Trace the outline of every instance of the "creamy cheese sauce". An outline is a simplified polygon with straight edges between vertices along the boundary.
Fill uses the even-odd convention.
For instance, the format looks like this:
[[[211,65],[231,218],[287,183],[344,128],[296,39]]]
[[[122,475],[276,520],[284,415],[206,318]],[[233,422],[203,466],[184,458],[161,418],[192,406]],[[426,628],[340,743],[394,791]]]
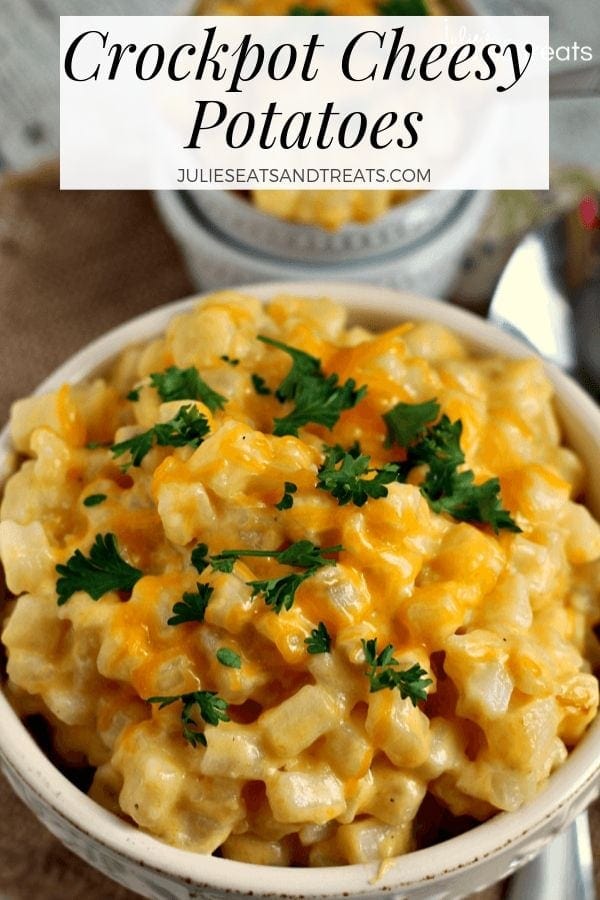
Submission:
[[[7,484],[1,508],[0,551],[11,593],[2,639],[8,651],[8,693],[20,713],[46,715],[64,759],[96,767],[91,797],[154,835],[179,847],[268,865],[329,865],[381,860],[437,838],[423,823],[467,815],[478,821],[531,800],[582,735],[598,709],[598,684],[590,670],[599,658],[591,627],[599,620],[600,527],[580,502],[585,473],[574,453],[562,445],[549,385],[539,361],[475,357],[458,337],[435,323],[403,324],[380,335],[347,325],[345,310],[331,301],[278,297],[264,307],[254,299],[225,291],[171,321],[164,337],[126,350],[107,377],[17,402],[11,416],[12,441],[25,460]],[[522,530],[511,531],[434,512],[419,486],[419,472],[387,485],[387,496],[343,505],[317,484],[325,445],[359,446],[377,469],[406,453],[387,441],[384,414],[398,403],[419,404],[434,398],[449,419],[463,421],[462,447],[477,484],[497,476],[503,506]],[[324,373],[368,387],[364,397],[342,413],[332,429],[309,423],[295,435],[273,435],[273,421],[293,408],[272,393],[291,369],[290,355],[256,338],[263,334],[319,358]],[[194,566],[192,553],[204,543],[209,557],[228,549],[277,550],[302,540],[340,549],[298,586],[292,607],[278,612],[247,584],[300,570],[270,557],[241,557],[229,572]],[[83,589],[57,604],[57,565],[66,565],[78,550],[87,558],[97,535],[114,534],[122,559],[143,573],[131,591],[108,590],[96,601]],[[198,447],[154,446],[135,467],[109,447],[171,420],[185,402],[206,417],[210,431]],[[393,688],[371,692],[364,643],[375,638],[379,652],[392,643],[399,670],[418,664],[432,683],[416,706]],[[212,411],[197,399],[162,400],[150,376],[171,366],[192,367],[226,402]],[[150,697],[176,697],[196,691],[213,692],[226,703],[229,720],[210,725],[192,710],[206,744],[194,746],[183,734],[181,700],[160,708]],[[175,606],[202,585],[211,589],[203,620],[169,624]],[[322,622],[331,638],[330,652],[310,654],[305,642]],[[291,507],[278,509],[287,482],[296,486]],[[240,667],[224,666],[216,654],[226,647]],[[258,393],[251,376],[260,375],[271,394]],[[82,501],[95,493],[107,498],[89,508]]]

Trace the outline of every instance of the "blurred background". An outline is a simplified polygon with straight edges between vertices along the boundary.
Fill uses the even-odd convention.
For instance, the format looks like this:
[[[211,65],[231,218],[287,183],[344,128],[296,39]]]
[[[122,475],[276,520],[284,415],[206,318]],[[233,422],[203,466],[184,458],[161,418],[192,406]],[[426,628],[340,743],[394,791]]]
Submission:
[[[498,321],[526,334],[533,345],[572,369],[594,393],[600,381],[600,281],[598,262],[600,163],[600,96],[556,99],[551,102],[551,189],[543,192],[468,193],[450,199],[433,194],[399,203],[369,222],[330,218],[335,205],[317,205],[314,221],[305,221],[292,204],[279,216],[241,195],[125,192],[59,192],[58,37],[59,15],[112,14],[167,14],[182,10],[181,0],[0,0],[0,331],[3,349],[0,384],[0,419],[5,422],[11,401],[30,392],[41,379],[73,352],[110,327],[145,310],[201,289],[274,278],[333,278],[386,284],[448,299],[484,315],[511,254],[520,250],[491,309]],[[109,882],[70,855],[33,818],[0,781],[0,900],[90,897],[123,899],[134,896]],[[564,73],[582,66],[582,47],[591,48],[591,66],[600,66],[600,0],[472,0],[476,13],[549,15],[555,59],[550,71]],[[600,850],[600,808],[592,809],[594,844]],[[502,897],[500,886],[485,896]],[[589,82],[600,94],[600,80]]]

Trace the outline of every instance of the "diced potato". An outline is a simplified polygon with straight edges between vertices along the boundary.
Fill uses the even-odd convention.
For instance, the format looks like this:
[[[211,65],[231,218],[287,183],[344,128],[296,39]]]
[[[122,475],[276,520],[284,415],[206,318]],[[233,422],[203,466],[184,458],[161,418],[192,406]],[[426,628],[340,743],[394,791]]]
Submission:
[[[276,772],[265,779],[268,800],[275,818],[282,822],[309,823],[323,824],[339,816],[345,808],[344,786],[327,766],[319,766],[307,771],[284,771]]]
[[[533,772],[543,771],[547,760],[551,755],[559,723],[559,713],[555,699],[550,697],[513,703],[503,717],[491,723],[485,730],[490,745],[505,764],[516,771]]]
[[[456,635],[448,639],[444,668],[460,692],[456,711],[461,715],[477,722],[500,718],[506,714],[513,690],[513,682],[507,667],[509,654],[504,640],[493,633],[481,630],[472,632],[464,636]]]
[[[259,865],[286,866],[291,863],[291,854],[289,846],[277,841],[266,841],[255,835],[247,833],[238,835],[234,834],[230,835],[220,849],[225,858]]]
[[[205,775],[250,780],[261,780],[274,772],[275,768],[274,761],[267,756],[260,737],[255,729],[241,728],[233,723],[223,723],[211,733],[211,737],[199,766],[201,772]]]
[[[306,685],[289,698],[274,708],[263,713],[260,720],[260,726],[266,742],[273,752],[284,758],[295,757],[319,738],[341,723],[342,713],[338,699],[319,685]]]
[[[588,725],[593,718],[598,707],[598,680],[590,674],[582,672],[571,676],[566,682],[560,685],[556,698],[559,710],[562,715],[558,734],[568,746],[573,746],[580,738]]]
[[[401,768],[411,768],[420,766],[429,756],[430,741],[429,720],[421,710],[413,706],[410,700],[403,700],[398,691],[384,690],[369,695],[369,705],[366,723],[366,730],[372,742],[383,750],[392,763]]]
[[[369,769],[374,753],[374,749],[359,721],[351,719],[328,733],[325,738],[324,747],[324,753],[327,760],[338,776],[344,779],[354,779],[361,778]]]
[[[408,852],[412,847],[412,832],[410,824],[394,825],[385,825],[375,818],[365,818],[351,824],[339,826],[337,841],[347,861],[351,864],[373,862]]]
[[[4,567],[7,586],[16,595],[25,592],[43,591],[52,592],[56,581],[55,561],[49,543],[42,526],[38,521],[25,525],[18,524],[9,520],[5,520],[0,523],[0,554]]]
[[[380,761],[373,766],[374,788],[373,798],[364,810],[380,820],[390,825],[409,825],[415,817],[427,790],[427,783],[423,780]]]

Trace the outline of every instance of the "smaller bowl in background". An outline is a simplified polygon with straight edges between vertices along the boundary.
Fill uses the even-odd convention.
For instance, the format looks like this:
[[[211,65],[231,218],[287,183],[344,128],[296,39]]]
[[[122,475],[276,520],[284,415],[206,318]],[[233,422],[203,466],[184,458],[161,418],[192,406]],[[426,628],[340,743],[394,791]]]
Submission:
[[[433,192],[398,206],[369,225],[346,226],[338,232],[331,233],[315,227],[284,222],[261,212],[242,199],[226,192],[217,197],[186,191],[165,191],[154,194],[158,209],[180,248],[194,285],[203,289],[219,289],[235,283],[254,283],[272,280],[351,280],[438,296],[446,295],[454,281],[466,249],[475,236],[488,207],[489,195],[484,191],[451,193],[452,200],[443,192]],[[443,217],[432,216],[428,229],[418,230],[417,223],[425,211],[440,203],[447,208]],[[418,210],[414,231],[407,224],[414,210]]]
[[[459,207],[464,198],[461,191],[419,192],[417,196],[394,205],[387,212],[368,223],[349,222],[335,232],[315,225],[300,224],[265,213],[254,204],[248,196],[239,192],[211,190],[186,192],[189,207],[195,207],[212,227],[247,249],[267,253],[284,261],[332,263],[350,261],[399,251],[431,233]]]

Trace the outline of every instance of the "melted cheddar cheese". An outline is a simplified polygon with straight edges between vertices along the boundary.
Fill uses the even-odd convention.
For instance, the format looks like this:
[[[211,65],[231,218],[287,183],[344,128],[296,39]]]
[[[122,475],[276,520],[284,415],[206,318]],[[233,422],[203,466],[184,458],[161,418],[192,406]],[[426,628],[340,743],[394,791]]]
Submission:
[[[17,402],[11,417],[12,440],[25,461],[7,483],[1,508],[0,551],[12,594],[2,637],[8,653],[8,691],[20,714],[42,713],[51,724],[57,748],[68,763],[95,766],[91,797],[161,839],[186,849],[270,865],[329,865],[382,860],[436,838],[424,821],[451,814],[483,820],[499,810],[514,810],[535,796],[598,711],[598,686],[589,666],[596,653],[591,627],[599,618],[600,527],[578,501],[584,478],[578,458],[561,443],[549,385],[539,361],[475,357],[457,337],[436,323],[399,326],[381,335],[347,325],[345,310],[331,301],[278,297],[263,307],[257,300],[225,291],[172,320],[162,338],[126,350],[107,377]],[[416,483],[390,483],[385,497],[343,505],[316,484],[325,443],[349,447],[357,440],[376,468],[395,459],[399,448],[387,447],[383,414],[398,402],[421,403],[435,397],[448,417],[463,421],[462,446],[477,482],[498,476],[504,505],[522,529],[516,534],[434,513]],[[368,387],[365,396],[330,429],[309,423],[295,435],[273,435],[273,420],[288,408],[273,395],[256,392],[253,373],[274,389],[291,368],[288,354],[256,339],[260,333],[319,357],[324,371]],[[171,418],[183,401],[162,402],[150,376],[171,366],[194,368],[227,401],[217,410],[191,400],[206,417],[211,431],[198,447],[154,446],[138,465],[124,469],[109,447]],[[248,583],[281,575],[282,567],[273,557],[241,558],[230,572],[195,568],[191,554],[200,543],[213,555],[229,548],[275,549],[302,540],[343,550],[299,585],[292,608],[276,613]],[[78,550],[87,555],[97,534],[115,534],[122,557],[143,573],[129,594],[108,590],[97,602],[81,589],[58,606],[55,570]],[[431,680],[426,701],[414,705],[393,688],[370,692],[363,642],[376,638],[380,649],[392,643],[400,668],[420,664]],[[228,704],[229,722],[201,723],[207,746],[194,746],[183,736],[180,701],[161,708],[148,698],[193,692],[213,691]],[[203,620],[169,625],[174,606],[200,583],[212,589]],[[322,622],[331,638],[330,652],[308,654],[306,640]],[[291,507],[278,509],[287,481],[297,486]],[[224,647],[239,658],[239,667],[223,666],[216,653]],[[106,498],[95,505],[83,505],[91,494]]]

